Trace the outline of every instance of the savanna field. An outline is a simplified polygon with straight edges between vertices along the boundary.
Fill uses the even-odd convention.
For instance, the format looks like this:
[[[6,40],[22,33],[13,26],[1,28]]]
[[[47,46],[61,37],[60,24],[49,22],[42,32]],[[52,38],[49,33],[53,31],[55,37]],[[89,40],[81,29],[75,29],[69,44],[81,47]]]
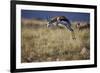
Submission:
[[[29,20],[25,19],[27,20],[22,20],[23,22],[21,24],[21,61],[22,63],[33,62],[42,62],[57,61],[61,61],[78,60],[86,60],[90,58],[90,29],[87,29],[79,30],[76,28],[75,27],[75,23],[72,22],[72,27],[74,30],[75,35],[76,39],[72,39],[71,32],[65,28],[60,27],[52,28],[47,28],[46,25],[47,21],[43,20],[38,20],[32,19],[34,20]]]

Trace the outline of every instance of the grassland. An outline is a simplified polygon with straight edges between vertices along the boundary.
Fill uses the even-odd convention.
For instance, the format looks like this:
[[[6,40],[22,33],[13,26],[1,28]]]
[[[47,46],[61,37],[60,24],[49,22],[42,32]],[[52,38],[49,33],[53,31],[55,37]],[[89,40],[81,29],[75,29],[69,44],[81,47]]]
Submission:
[[[46,26],[46,22],[41,21],[37,21],[37,24],[36,22],[34,23],[35,22],[28,24],[22,23],[21,32],[21,61],[22,63],[33,62],[39,62],[56,61],[60,61],[77,60],[85,60],[90,58],[90,33],[89,29],[85,29],[80,31],[75,28],[74,23],[72,27],[74,28],[75,35],[76,39],[74,41],[72,38],[71,33],[70,31],[65,29],[66,28],[47,28]]]

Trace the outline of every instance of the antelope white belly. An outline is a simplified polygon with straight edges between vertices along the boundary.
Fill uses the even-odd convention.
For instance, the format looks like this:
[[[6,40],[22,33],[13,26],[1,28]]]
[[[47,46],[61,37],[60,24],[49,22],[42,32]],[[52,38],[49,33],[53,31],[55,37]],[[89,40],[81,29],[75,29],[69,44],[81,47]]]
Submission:
[[[57,25],[60,27],[66,28],[65,27],[65,25],[59,24]]]

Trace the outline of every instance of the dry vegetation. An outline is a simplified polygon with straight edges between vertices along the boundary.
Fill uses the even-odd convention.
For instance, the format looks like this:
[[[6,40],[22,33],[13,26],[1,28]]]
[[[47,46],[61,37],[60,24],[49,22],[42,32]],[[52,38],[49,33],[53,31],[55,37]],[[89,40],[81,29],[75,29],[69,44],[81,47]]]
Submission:
[[[80,31],[76,29],[75,28],[73,23],[73,27],[75,31],[76,40],[74,40],[72,39],[70,31],[69,31],[64,28],[47,28],[46,25],[46,21],[42,22],[44,21],[37,21],[37,22],[36,24],[36,20],[35,23],[33,22],[25,24],[26,23],[22,23],[21,39],[21,61],[22,63],[29,62],[38,62],[55,61],[60,61],[77,60],[85,60],[90,58],[90,33],[89,29],[85,29]]]

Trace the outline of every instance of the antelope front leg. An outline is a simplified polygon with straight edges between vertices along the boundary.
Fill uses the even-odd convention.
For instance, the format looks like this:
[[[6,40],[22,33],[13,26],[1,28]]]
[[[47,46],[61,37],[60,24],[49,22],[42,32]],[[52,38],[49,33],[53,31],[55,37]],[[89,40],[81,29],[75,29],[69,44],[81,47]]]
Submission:
[[[72,38],[74,41],[76,39],[74,31],[71,32]]]

